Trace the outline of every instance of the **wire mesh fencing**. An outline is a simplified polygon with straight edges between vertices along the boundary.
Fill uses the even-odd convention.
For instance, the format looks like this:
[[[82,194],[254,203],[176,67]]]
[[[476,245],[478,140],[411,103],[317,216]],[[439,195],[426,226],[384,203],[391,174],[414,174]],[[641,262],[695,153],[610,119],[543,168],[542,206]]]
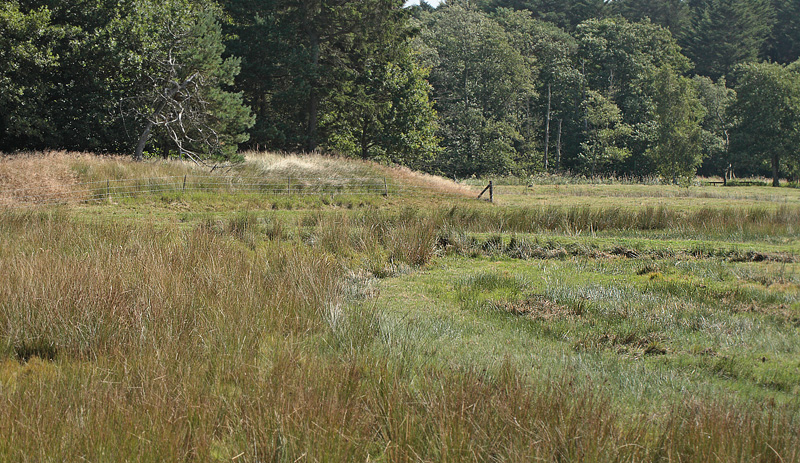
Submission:
[[[260,177],[197,175],[99,180],[75,183],[57,188],[32,185],[28,187],[16,189],[3,189],[0,185],[0,204],[36,204],[87,203],[162,194],[190,194],[199,192],[218,193],[241,193],[260,194],[272,196],[285,195],[397,195],[426,188],[392,182],[383,177],[326,178],[298,177]]]

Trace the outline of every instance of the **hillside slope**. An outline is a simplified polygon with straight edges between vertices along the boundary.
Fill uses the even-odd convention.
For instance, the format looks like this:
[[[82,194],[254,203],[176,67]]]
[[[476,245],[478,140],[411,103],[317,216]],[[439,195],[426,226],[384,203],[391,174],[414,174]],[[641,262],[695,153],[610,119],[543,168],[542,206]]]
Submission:
[[[472,190],[445,179],[417,172],[401,167],[389,167],[366,161],[311,154],[303,155],[250,152],[245,154],[245,161],[238,164],[218,166],[203,166],[187,161],[159,159],[136,163],[127,156],[99,156],[85,153],[63,152],[46,152],[0,156],[0,204],[9,205],[61,203],[71,204],[173,191],[278,194],[412,194],[416,191],[447,194],[463,195]]]

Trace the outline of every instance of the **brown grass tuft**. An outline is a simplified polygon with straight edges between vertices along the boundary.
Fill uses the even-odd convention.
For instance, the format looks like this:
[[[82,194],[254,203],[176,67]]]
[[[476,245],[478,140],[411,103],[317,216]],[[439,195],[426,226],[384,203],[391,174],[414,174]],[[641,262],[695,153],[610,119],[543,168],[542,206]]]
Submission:
[[[77,173],[70,168],[70,161],[82,157],[88,157],[88,155],[77,153],[71,153],[63,152],[38,152],[16,155],[6,155],[0,156],[0,205],[11,205],[36,201],[39,197],[57,197],[72,198],[74,187],[79,181]]]
[[[382,166],[377,167],[388,177],[394,178],[398,182],[430,189],[443,193],[469,197],[476,194],[471,186],[459,184],[453,181],[440,176],[437,176],[399,166],[392,167]]]

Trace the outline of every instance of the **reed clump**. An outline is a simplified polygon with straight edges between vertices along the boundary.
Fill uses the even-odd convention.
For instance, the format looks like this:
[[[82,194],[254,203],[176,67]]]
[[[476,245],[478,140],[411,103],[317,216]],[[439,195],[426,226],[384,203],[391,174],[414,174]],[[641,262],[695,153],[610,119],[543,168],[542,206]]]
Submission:
[[[571,234],[610,231],[653,231],[666,230],[677,232],[710,234],[716,236],[745,235],[778,235],[795,233],[800,222],[800,206],[782,205],[773,209],[757,208],[704,208],[688,211],[666,206],[625,209],[617,207],[560,206],[506,208],[500,209],[455,206],[439,211],[438,216],[448,225],[478,232],[503,232],[526,233],[554,232]]]

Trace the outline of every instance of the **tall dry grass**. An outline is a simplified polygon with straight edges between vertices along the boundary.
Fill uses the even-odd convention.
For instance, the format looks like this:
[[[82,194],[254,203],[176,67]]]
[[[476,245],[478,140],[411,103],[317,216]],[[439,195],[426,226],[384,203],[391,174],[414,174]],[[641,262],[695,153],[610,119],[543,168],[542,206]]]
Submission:
[[[376,165],[369,162],[343,158],[334,156],[315,154],[305,154],[301,155],[288,153],[262,152],[250,151],[243,154],[246,161],[243,167],[246,171],[264,175],[281,177],[292,176],[300,178],[307,177],[319,177],[331,180],[340,179],[348,179],[362,177],[376,177]]]
[[[0,461],[179,461],[344,461],[363,460],[406,461],[665,461],[792,461],[798,459],[797,417],[770,405],[759,407],[699,402],[679,406],[655,416],[631,413],[614,406],[600,386],[567,371],[560,377],[545,379],[517,369],[509,360],[485,370],[426,358],[398,358],[379,312],[349,299],[347,263],[374,252],[396,253],[411,264],[426,259],[431,238],[413,224],[435,229],[410,210],[392,216],[372,211],[358,216],[321,216],[307,221],[304,242],[275,239],[254,216],[243,214],[222,223],[204,221],[187,228],[163,224],[78,221],[66,210],[0,211]],[[407,251],[393,250],[405,239]],[[329,236],[323,236],[336,221],[340,222]]]
[[[33,200],[40,196],[49,197],[49,196],[68,197],[74,186],[80,181],[78,175],[70,167],[67,160],[76,158],[81,155],[61,152],[54,152],[50,153],[32,153],[23,155],[7,156],[0,155],[0,205],[11,205]]]
[[[372,162],[312,154],[299,155],[263,152],[245,152],[245,162],[213,170],[187,161],[156,159],[138,163],[125,156],[98,156],[85,153],[57,152],[12,154],[0,158],[0,205],[67,203],[72,204],[100,199],[138,196],[203,192],[227,193],[240,192],[263,195],[305,194],[326,195],[358,194],[379,195],[425,195],[456,194],[462,196],[469,191],[459,188],[453,182],[437,177],[413,172],[407,169],[381,166]]]
[[[238,387],[233,379],[240,372],[258,368],[264,350],[296,337],[320,332],[325,325],[322,315],[325,306],[341,300],[340,269],[335,261],[290,246],[276,245],[257,256],[239,242],[203,224],[186,232],[146,225],[103,223],[80,224],[58,213],[4,213],[0,228],[3,242],[13,242],[13,249],[3,248],[0,264],[4,270],[0,282],[0,350],[4,357],[0,390],[7,399],[0,408],[1,459],[18,461],[75,460],[82,458],[176,460],[195,455],[209,455]]]

